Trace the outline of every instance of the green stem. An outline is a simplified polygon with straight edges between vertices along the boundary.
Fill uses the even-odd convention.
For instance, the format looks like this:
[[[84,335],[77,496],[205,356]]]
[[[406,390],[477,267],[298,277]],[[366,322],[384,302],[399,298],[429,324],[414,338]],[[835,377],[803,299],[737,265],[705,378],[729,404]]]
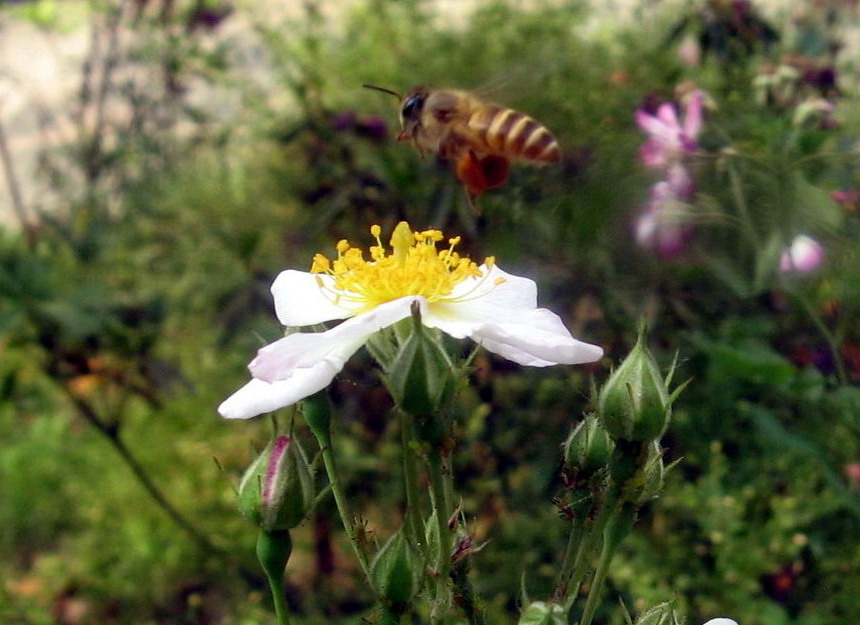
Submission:
[[[794,292],[793,294],[800,304],[804,311],[822,335],[829,348],[835,366],[838,379],[840,384],[844,385],[848,384],[848,378],[844,366],[839,348],[839,343],[835,335],[827,326],[821,317],[803,294]]]
[[[421,510],[418,485],[418,472],[414,446],[415,442],[414,423],[411,415],[401,410],[401,431],[405,489],[407,501],[406,520],[407,527],[416,545],[425,545],[424,531],[421,520]],[[431,557],[425,549],[419,547],[425,558]]]
[[[373,588],[369,570],[369,566],[365,555],[357,540],[352,518],[338,476],[335,461],[330,446],[324,446],[321,451],[324,464],[333,496],[335,500],[337,510],[355,556],[370,587]]]
[[[289,625],[290,623],[284,592],[280,581],[267,575],[269,585],[272,595],[275,609],[277,625]]]
[[[382,625],[402,625],[405,614],[403,613],[394,611],[390,609],[383,609],[380,619],[379,624]]]
[[[580,542],[573,560],[569,577],[566,584],[566,591],[567,595],[564,604],[565,612],[569,613],[577,597],[580,586],[584,580],[589,562],[589,557],[594,551],[611,517],[611,505],[607,502],[602,506],[595,519],[589,521],[584,530],[585,536]]]
[[[447,580],[449,575],[451,559],[451,533],[448,526],[448,519],[452,515],[446,499],[444,480],[442,469],[442,456],[437,448],[430,453],[428,459],[430,482],[430,493],[439,536],[438,549],[436,556],[436,566],[437,572],[435,590],[435,604],[431,612],[431,623],[440,623],[440,607],[449,605],[447,590]]]
[[[555,590],[553,594],[554,598],[560,599],[566,596],[569,588],[569,583],[576,564],[581,555],[581,546],[584,544],[586,519],[578,516],[571,521],[571,527],[557,581]]]
[[[267,578],[272,595],[276,614],[277,625],[289,625],[290,623],[283,587],[284,571],[292,550],[292,541],[288,530],[275,530],[271,531],[261,530],[258,535],[256,549],[259,562]]]
[[[603,545],[597,567],[591,584],[581,620],[579,625],[591,625],[598,604],[603,593],[603,589],[610,564],[620,545],[630,532],[636,519],[636,506],[629,503],[620,503],[617,505],[613,505],[602,533],[603,537]]]
[[[303,403],[305,420],[314,434],[320,447],[320,451],[338,513],[354,554],[360,566],[370,588],[374,589],[366,556],[357,540],[352,516],[349,510],[337,471],[333,450],[330,427],[331,415],[329,400],[325,392],[320,392],[306,399]]]
[[[431,492],[439,534],[439,553],[437,559],[437,568],[441,579],[446,579],[450,568],[451,550],[450,530],[448,526],[448,520],[452,513],[445,495],[444,479],[441,464],[441,455],[437,452],[433,452],[429,459],[429,468]]]
[[[610,564],[615,552],[615,548],[605,542],[600,557],[590,588],[583,614],[579,625],[590,625],[593,619],[599,599],[601,598],[603,588]]]
[[[755,229],[743,190],[739,174],[733,163],[728,163],[728,170],[732,194],[738,211],[742,229],[744,235],[748,240],[753,249],[760,249],[758,234]]]

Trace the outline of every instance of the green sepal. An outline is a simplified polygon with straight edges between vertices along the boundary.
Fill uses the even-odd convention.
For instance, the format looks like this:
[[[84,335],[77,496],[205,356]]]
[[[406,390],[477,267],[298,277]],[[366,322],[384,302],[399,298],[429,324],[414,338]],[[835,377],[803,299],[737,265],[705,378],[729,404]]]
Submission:
[[[391,536],[377,553],[370,567],[370,576],[378,595],[383,601],[387,610],[399,613],[405,611],[418,590],[418,578],[421,569],[420,558],[415,557],[403,531],[400,530]]]
[[[567,617],[565,609],[562,605],[550,602],[536,601],[528,605],[523,611],[516,625],[567,625]]]

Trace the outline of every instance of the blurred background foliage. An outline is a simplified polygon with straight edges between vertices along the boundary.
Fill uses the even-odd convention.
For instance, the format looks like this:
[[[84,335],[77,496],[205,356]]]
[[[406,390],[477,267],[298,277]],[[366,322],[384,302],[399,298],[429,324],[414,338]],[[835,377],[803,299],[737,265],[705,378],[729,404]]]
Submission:
[[[648,507],[612,574],[600,622],[622,624],[619,596],[632,612],[674,597],[694,624],[725,614],[747,625],[853,625],[860,620],[860,284],[858,196],[857,4],[845,1],[789,3],[791,11],[765,13],[746,2],[642,3],[618,21],[582,2],[493,0],[454,9],[423,1],[306,2],[289,10],[212,0],[108,0],[79,4],[44,0],[0,6],[2,20],[29,20],[48,32],[88,29],[90,42],[69,116],[75,133],[44,147],[39,176],[62,199],[49,210],[16,199],[14,153],[3,159],[16,224],[0,234],[0,622],[22,624],[251,624],[271,622],[264,582],[253,561],[254,532],[236,514],[233,487],[271,430],[267,419],[227,424],[214,407],[246,379],[245,365],[256,347],[280,335],[267,288],[282,267],[308,268],[314,252],[330,253],[340,237],[365,246],[371,223],[389,230],[400,220],[464,235],[465,250],[539,282],[542,304],[560,313],[577,336],[606,347],[607,360],[591,367],[526,370],[481,354],[460,402],[456,472],[474,537],[490,544],[474,556],[474,581],[495,622],[514,622],[524,572],[530,597],[547,596],[567,530],[550,500],[559,490],[560,444],[589,405],[590,386],[630,349],[639,317],[648,318],[653,347],[666,367],[678,355],[677,379],[691,378],[664,442],[669,460],[679,459],[663,496]],[[392,97],[360,88],[364,82],[403,92],[414,84],[464,88],[534,115],[556,133],[566,156],[560,168],[514,168],[508,185],[481,198],[479,216],[470,209],[448,165],[395,142],[398,106]],[[679,97],[692,85],[709,94],[691,214],[696,234],[681,258],[667,259],[635,245],[631,223],[656,180],[637,160],[643,137],[633,113]],[[389,536],[402,503],[389,401],[368,356],[359,354],[332,386],[339,417],[336,442],[352,499],[377,541]],[[301,529],[288,573],[288,600],[300,623],[360,623],[371,604],[327,501]],[[777,272],[780,250],[798,233],[813,234],[826,249],[826,263],[812,275]],[[836,109],[802,119],[800,105],[817,96]]]

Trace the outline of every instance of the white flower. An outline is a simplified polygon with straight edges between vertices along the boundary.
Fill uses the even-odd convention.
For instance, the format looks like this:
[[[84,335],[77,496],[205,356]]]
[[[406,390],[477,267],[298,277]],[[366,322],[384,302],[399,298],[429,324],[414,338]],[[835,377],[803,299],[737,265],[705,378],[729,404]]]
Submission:
[[[727,618],[716,618],[708,621],[703,625],[738,625],[737,621]]]
[[[806,235],[797,235],[791,243],[781,254],[779,269],[781,273],[809,273],[814,271],[822,265],[825,253],[823,247],[814,239]]]
[[[292,334],[263,347],[249,366],[253,379],[219,406],[219,413],[226,418],[248,418],[292,404],[326,387],[347,361],[376,332],[410,316],[413,303],[417,303],[423,324],[440,330],[456,338],[471,338],[487,349],[522,365],[542,367],[557,364],[577,364],[596,361],[603,355],[603,348],[575,340],[557,315],[547,309],[537,308],[537,290],[534,281],[503,272],[490,257],[480,266],[453,251],[460,238],[450,239],[448,248],[436,250],[436,243],[444,239],[440,231],[412,232],[406,222],[401,222],[392,234],[390,254],[379,241],[380,227],[370,228],[378,244],[369,249],[371,260],[364,260],[362,251],[343,241],[337,244],[338,258],[333,261],[317,254],[311,273],[289,270],[282,272],[272,285],[276,314],[284,326],[307,326],[338,319],[347,319],[325,332]]]

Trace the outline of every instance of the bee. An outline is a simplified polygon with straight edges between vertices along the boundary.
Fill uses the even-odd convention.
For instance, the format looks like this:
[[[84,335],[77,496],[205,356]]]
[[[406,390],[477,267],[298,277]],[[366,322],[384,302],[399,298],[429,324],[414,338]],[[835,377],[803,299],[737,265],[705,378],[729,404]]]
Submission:
[[[507,178],[511,161],[520,161],[529,164],[557,163],[561,161],[561,152],[556,138],[546,127],[526,114],[507,107],[487,102],[464,90],[434,90],[419,86],[411,89],[403,96],[396,92],[371,85],[363,86],[395,95],[401,102],[400,116],[402,129],[396,140],[411,142],[422,157],[429,153],[453,161],[457,178],[463,185],[473,207],[477,198],[486,191],[503,185]]]

